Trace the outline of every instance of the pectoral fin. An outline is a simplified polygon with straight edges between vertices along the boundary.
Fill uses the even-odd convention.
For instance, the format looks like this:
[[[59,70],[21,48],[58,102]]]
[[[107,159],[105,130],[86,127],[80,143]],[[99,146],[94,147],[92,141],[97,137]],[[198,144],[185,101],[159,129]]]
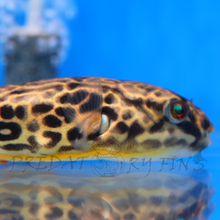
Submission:
[[[68,108],[63,110],[66,117],[71,120],[74,117],[73,125],[76,129],[79,134],[75,135],[78,137],[73,141],[71,141],[73,148],[80,151],[89,151],[91,143],[88,140],[88,136],[97,132],[100,130],[102,117],[101,118],[102,100],[102,90],[101,85],[98,79],[93,79],[93,81],[88,81],[88,84],[83,84],[77,87],[77,91],[74,90],[74,93],[69,95],[66,102],[71,103],[74,108],[75,112],[69,110]]]

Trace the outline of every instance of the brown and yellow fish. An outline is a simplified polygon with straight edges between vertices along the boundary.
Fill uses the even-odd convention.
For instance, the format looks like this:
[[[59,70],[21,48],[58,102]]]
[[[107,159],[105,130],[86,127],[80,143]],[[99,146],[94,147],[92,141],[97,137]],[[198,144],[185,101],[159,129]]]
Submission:
[[[44,174],[28,175],[23,173],[21,176],[0,181],[0,219],[27,220],[196,220],[207,220],[215,207],[215,205],[210,201],[213,195],[213,189],[205,184],[191,177],[164,173],[153,173],[145,179],[138,174],[126,175],[122,175],[118,177],[100,178],[79,178],[64,176],[62,177],[50,174]]]
[[[111,152],[118,152],[125,158],[131,157],[167,155],[179,157],[188,156],[207,147],[210,143],[209,134],[214,131],[214,127],[205,114],[191,102],[171,91],[155,86],[139,82],[115,80],[111,79],[94,77],[85,77],[81,78],[64,78],[48,80],[44,80],[17,85],[9,85],[0,88],[0,160],[10,160],[12,156],[31,157],[56,156],[64,160],[71,156],[75,158],[82,156],[92,156],[97,152],[104,154]]]

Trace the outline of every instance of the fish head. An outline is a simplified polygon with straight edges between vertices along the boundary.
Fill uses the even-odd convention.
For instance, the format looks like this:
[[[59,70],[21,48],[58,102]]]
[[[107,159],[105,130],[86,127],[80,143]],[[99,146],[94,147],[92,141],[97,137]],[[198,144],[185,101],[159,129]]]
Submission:
[[[190,101],[176,94],[171,92],[170,94],[170,98],[168,98],[163,107],[163,116],[160,120],[164,120],[164,129],[168,132],[170,137],[165,140],[164,144],[169,147],[177,147],[181,144],[184,151],[188,151],[188,156],[196,152],[201,151],[207,147],[211,144],[211,140],[209,134],[215,130],[213,125],[204,112]]]
[[[147,84],[135,82],[124,81],[113,87],[109,87],[107,94],[103,94],[103,102],[101,114],[102,118],[100,126],[100,131],[92,146],[106,148],[110,147],[120,149],[121,152],[144,153],[151,153],[148,155],[166,155],[179,157],[191,155],[204,149],[212,143],[208,134],[214,131],[214,127],[204,112],[190,101],[183,97],[175,93],[165,89]],[[171,154],[175,151],[175,155]]]

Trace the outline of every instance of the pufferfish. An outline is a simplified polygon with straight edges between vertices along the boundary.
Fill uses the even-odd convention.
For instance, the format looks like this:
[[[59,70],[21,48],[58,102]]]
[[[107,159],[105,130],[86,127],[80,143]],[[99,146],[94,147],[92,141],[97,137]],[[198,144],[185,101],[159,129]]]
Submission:
[[[213,125],[204,113],[189,100],[171,91],[145,83],[132,81],[126,81],[94,77],[63,78],[44,80],[16,85],[8,85],[0,88],[0,160],[7,161],[13,156],[18,156],[22,158],[30,157],[37,158],[54,156],[64,160],[70,156],[76,158],[83,156],[91,157],[97,152],[101,154],[118,153],[124,158],[137,157],[151,157],[172,156],[179,157],[188,156],[205,149],[211,142],[208,134],[214,131]]]
[[[216,206],[210,201],[213,195],[213,189],[205,184],[195,179],[188,176],[176,175],[165,173],[152,173],[146,178],[141,177],[138,173],[130,175],[122,175],[117,177],[101,178],[88,178],[82,177],[78,178],[70,176],[58,176],[50,173],[44,174],[37,173],[33,174],[23,173],[22,175],[8,179],[4,179],[0,181],[0,219],[15,220],[207,220]]]

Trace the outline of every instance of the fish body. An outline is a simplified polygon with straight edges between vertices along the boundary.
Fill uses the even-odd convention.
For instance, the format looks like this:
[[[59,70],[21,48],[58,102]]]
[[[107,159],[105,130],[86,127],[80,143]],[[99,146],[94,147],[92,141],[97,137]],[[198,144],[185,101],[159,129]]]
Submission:
[[[167,173],[152,173],[145,179],[138,174],[122,175],[117,177],[101,178],[78,178],[65,176],[59,177],[50,173],[46,174],[38,174],[32,175],[23,173],[22,175],[12,178],[2,179],[0,183],[0,219],[47,220],[53,219],[62,220],[104,220],[116,220],[121,219],[144,220],[156,220],[160,219],[167,220],[192,220],[196,219],[200,220],[204,220],[208,219],[215,206],[210,200],[213,195],[213,189],[205,184],[191,177]]]
[[[205,114],[190,101],[168,90],[142,82],[126,81],[94,77],[84,77],[82,78],[65,78],[45,80],[16,85],[8,85],[0,88],[0,157],[2,161],[11,159],[11,156],[30,157],[34,158],[56,156],[64,160],[71,156],[75,158],[82,156],[92,156],[96,153],[106,154],[111,153],[117,153],[126,158],[133,156],[159,156],[163,155],[176,156],[188,156],[207,147],[210,143],[209,134],[214,131],[214,127]]]

